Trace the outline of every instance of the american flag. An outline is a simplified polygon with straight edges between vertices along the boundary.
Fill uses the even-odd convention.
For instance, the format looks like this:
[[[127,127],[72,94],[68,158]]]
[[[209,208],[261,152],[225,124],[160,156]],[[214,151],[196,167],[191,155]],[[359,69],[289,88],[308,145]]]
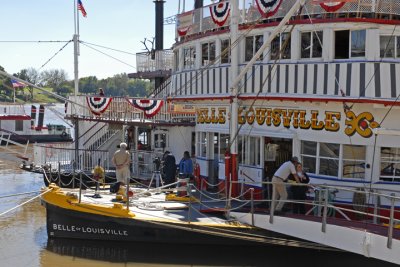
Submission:
[[[83,5],[81,0],[78,0],[77,5],[78,10],[80,10],[83,16],[86,17],[87,15],[86,11]]]
[[[13,88],[23,87],[27,86],[25,83],[17,81],[17,80],[12,79],[11,81]]]

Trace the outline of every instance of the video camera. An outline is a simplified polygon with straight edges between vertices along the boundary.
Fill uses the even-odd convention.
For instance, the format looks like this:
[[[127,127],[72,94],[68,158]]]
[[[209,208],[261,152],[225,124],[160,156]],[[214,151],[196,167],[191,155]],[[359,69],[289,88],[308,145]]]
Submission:
[[[160,169],[161,163],[161,159],[159,157],[155,157],[153,161],[154,167],[155,167],[155,171],[159,171]]]

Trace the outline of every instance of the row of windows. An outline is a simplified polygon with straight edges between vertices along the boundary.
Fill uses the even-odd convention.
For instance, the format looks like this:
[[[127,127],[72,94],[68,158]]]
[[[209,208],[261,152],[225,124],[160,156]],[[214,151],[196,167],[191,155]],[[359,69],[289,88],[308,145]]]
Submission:
[[[366,30],[343,30],[334,32],[334,59],[344,59],[361,57],[365,57],[366,53]],[[323,54],[323,31],[314,31],[312,32],[302,32],[300,35],[300,57],[304,59],[311,58],[321,58]],[[270,53],[270,60],[285,59],[291,59],[291,42],[289,33],[282,33],[271,42]],[[382,35],[380,38],[380,56],[383,58],[396,58],[400,57],[400,36]],[[250,61],[251,59],[264,43],[264,35],[246,36],[245,43],[245,61]],[[205,66],[216,61],[216,45],[214,41],[201,44],[201,52],[202,66]],[[195,66],[196,51],[194,46],[184,48],[183,53],[184,58],[183,63],[185,69],[192,68]],[[221,41],[220,55],[221,55],[220,61],[222,64],[226,63],[230,63],[229,38]],[[263,60],[262,56],[257,60]]]
[[[301,146],[301,157],[304,167],[309,173],[327,176],[356,179],[366,179],[365,172],[369,166],[366,162],[366,147],[357,145],[344,145],[329,143],[324,143],[308,141],[302,141]],[[379,180],[383,181],[400,182],[400,148],[386,147],[381,147],[380,155],[380,173]]]
[[[366,179],[366,169],[370,167],[366,162],[366,158],[367,150],[366,146],[328,143],[309,141],[301,141],[301,153],[300,157],[304,167],[307,172],[312,174],[330,177],[338,177],[342,179]],[[379,180],[391,182],[400,182],[400,148],[386,147],[381,147],[380,154],[380,169]],[[239,135],[238,138],[238,160],[239,164],[256,166],[261,166],[261,153],[262,151],[260,143],[262,137],[244,136]],[[209,139],[213,139],[212,148],[214,151],[214,158],[222,162],[225,160],[225,154],[229,145],[229,134],[213,133]],[[197,155],[204,158],[207,157],[207,149],[208,145],[207,138],[211,134],[204,132],[197,133]],[[263,155],[266,160],[268,155]]]

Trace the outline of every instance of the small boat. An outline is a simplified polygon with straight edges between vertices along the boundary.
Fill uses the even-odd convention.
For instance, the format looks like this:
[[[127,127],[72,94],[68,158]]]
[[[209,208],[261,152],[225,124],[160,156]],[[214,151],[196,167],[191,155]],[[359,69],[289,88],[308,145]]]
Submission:
[[[287,241],[285,235],[276,235],[271,232],[226,219],[221,214],[216,212],[209,214],[201,211],[202,205],[196,196],[196,191],[183,186],[179,187],[180,193],[165,192],[162,187],[155,189],[142,188],[136,187],[127,191],[123,188],[117,194],[101,191],[100,195],[97,191],[61,188],[53,184],[43,189],[41,201],[47,212],[47,230],[49,238],[63,238],[93,240],[100,240],[159,243],[194,244],[254,245],[279,243],[284,244],[292,242],[297,245],[308,246],[324,250],[324,246],[291,239]]]
[[[72,142],[71,131],[65,125],[57,124],[51,124],[43,125],[45,110],[44,105],[40,105],[37,126],[36,123],[36,116],[37,110],[36,106],[32,105],[31,110],[31,115],[26,114],[23,105],[15,104],[0,104],[0,124],[1,144],[5,144],[9,141],[20,143],[42,143],[65,142]]]

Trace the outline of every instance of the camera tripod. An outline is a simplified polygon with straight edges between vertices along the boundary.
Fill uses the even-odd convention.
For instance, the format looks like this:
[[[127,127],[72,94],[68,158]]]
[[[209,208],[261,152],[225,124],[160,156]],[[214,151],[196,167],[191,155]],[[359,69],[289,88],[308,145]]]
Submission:
[[[152,184],[154,179],[155,179],[156,184],[156,188],[157,186],[158,188],[161,181],[161,185],[164,186],[164,182],[161,175],[160,171],[153,171],[153,173],[149,184],[149,188],[150,188]]]

